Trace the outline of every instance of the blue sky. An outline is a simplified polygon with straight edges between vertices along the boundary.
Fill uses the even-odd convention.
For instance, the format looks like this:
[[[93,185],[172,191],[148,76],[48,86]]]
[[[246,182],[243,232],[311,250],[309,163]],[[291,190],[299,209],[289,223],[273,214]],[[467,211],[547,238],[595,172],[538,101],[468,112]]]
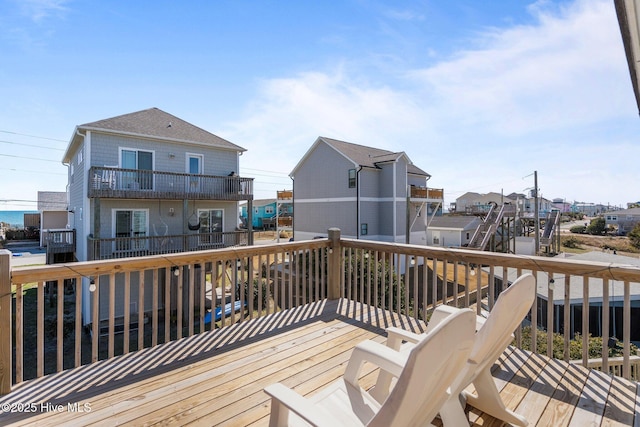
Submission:
[[[292,187],[288,174],[319,135],[406,153],[414,163],[432,175],[429,186],[444,189],[446,206],[467,191],[517,193],[533,186],[532,172],[537,170],[542,197],[619,205],[639,200],[640,125],[612,0],[540,1],[377,1],[373,0],[315,1],[166,1],[0,0],[0,183],[0,209],[34,209],[37,190],[65,191],[67,169],[60,162],[74,126],[155,106],[248,149],[241,159],[241,175],[255,177],[256,199],[273,197],[276,190]]]

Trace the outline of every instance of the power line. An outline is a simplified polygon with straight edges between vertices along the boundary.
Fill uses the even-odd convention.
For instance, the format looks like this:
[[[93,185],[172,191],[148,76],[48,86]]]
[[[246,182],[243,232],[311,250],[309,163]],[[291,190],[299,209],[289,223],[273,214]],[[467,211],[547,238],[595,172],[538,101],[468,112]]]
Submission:
[[[3,140],[0,140],[0,143],[10,144],[14,145],[18,145],[24,147],[29,147],[54,150],[60,151],[64,151],[64,149],[53,147],[40,146],[38,145],[27,144],[15,142]]]
[[[27,134],[16,132],[4,130],[0,130],[1,133],[4,133],[16,135],[23,136],[40,139],[56,141],[63,142],[67,142],[69,141],[55,138],[45,137]]]
[[[11,168],[0,168],[0,170],[4,170],[16,172],[22,172],[35,173],[48,174],[65,176],[68,174],[64,173],[60,173],[43,171],[28,170]]]
[[[52,162],[62,164],[60,160],[55,160],[36,158],[28,157],[12,155],[4,154],[0,154],[0,156],[15,158],[30,160],[34,160]]]

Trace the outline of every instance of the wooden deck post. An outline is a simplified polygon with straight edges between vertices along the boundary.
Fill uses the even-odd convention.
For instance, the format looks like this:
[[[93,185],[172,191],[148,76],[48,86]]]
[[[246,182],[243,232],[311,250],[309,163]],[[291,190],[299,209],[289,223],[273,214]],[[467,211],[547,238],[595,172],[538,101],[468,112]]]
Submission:
[[[12,325],[11,312],[11,306],[12,298],[11,285],[10,266],[11,252],[7,250],[0,250],[0,395],[8,394],[11,390],[12,374],[12,348],[11,329]]]
[[[340,279],[341,273],[340,269],[341,257],[341,252],[340,229],[336,228],[330,228],[328,231],[328,237],[331,243],[329,250],[328,261],[328,300],[337,299],[341,297],[340,292]]]

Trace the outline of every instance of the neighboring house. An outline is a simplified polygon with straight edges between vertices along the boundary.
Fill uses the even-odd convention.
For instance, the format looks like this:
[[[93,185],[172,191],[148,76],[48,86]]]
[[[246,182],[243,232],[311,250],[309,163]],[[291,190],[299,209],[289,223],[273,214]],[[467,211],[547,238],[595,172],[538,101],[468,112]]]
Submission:
[[[452,247],[461,247],[467,245],[476,230],[482,221],[478,216],[436,216],[429,222],[427,230],[427,245],[431,246]]]
[[[75,260],[74,254],[75,246],[75,231],[70,229],[68,221],[68,205],[67,192],[38,191],[37,196],[37,207],[40,214],[40,247],[47,247],[47,263],[66,262]]]
[[[571,203],[565,201],[564,199],[560,198],[554,198],[551,204],[552,205],[552,209],[557,209],[559,212],[564,213],[570,213],[571,211]]]
[[[520,216],[533,218],[535,215],[535,197],[517,193],[512,193],[508,195],[504,195],[496,192],[491,192],[483,194],[472,192],[468,192],[457,198],[453,206],[455,206],[455,213],[468,214],[481,214],[488,213],[493,204],[501,205],[506,203],[515,204],[517,207],[517,211]],[[538,201],[539,205],[539,214],[541,218],[545,217],[553,208],[552,202],[544,198],[540,197]]]
[[[406,242],[425,244],[426,219],[442,213],[443,189],[426,188],[430,175],[413,164],[406,153],[379,149],[323,137],[319,137],[298,163],[290,174],[294,183],[293,196],[294,212],[294,240],[312,239],[317,236],[326,236],[328,227],[340,227],[343,237],[393,242]]]
[[[153,108],[77,126],[74,131],[62,161],[68,168],[69,216],[68,223],[77,233],[76,257],[80,261],[188,251],[252,243],[251,227],[246,231],[237,231],[238,201],[245,200],[252,203],[252,178],[238,178],[239,156],[246,150],[236,145],[157,108]],[[85,325],[90,317],[89,292],[84,292],[83,314]],[[100,319],[106,317],[105,307],[100,307]],[[137,292],[137,286],[131,286],[131,292]],[[83,278],[84,284],[88,288],[88,278]],[[115,313],[123,312],[119,305]],[[152,292],[145,292],[146,299]],[[144,305],[150,307],[150,301]]]
[[[253,201],[253,229],[259,228],[262,229],[276,226],[275,225],[275,220],[276,216],[283,217],[293,217],[293,205],[291,200],[284,201],[280,201],[277,199],[258,199]],[[244,224],[248,221],[248,212],[246,203],[241,203],[241,216]]]
[[[491,192],[486,194],[482,194],[473,192],[467,192],[456,199],[455,206],[455,212],[458,213],[477,214],[486,213],[491,209],[492,204],[502,205],[504,203],[515,201],[499,193]]]
[[[619,235],[625,235],[631,231],[640,221],[640,208],[634,208],[630,209],[627,209],[611,212],[604,215],[605,220],[605,224],[607,227],[612,226],[616,227]]]

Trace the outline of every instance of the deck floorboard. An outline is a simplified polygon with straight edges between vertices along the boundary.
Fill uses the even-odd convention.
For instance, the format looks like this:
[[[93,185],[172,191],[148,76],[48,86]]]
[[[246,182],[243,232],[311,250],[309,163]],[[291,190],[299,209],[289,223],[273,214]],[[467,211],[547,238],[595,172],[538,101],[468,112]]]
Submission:
[[[37,410],[31,413],[0,413],[0,425],[119,425],[266,426],[271,404],[263,389],[269,384],[281,382],[304,395],[311,395],[343,374],[353,347],[359,342],[369,339],[385,342],[384,329],[391,325],[421,332],[425,325],[413,319],[345,300],[318,302],[147,349],[18,384],[9,395],[0,397],[0,405],[33,404]],[[491,369],[506,406],[527,417],[532,425],[637,425],[639,421],[636,415],[640,400],[637,383],[615,378],[571,364],[509,347]],[[472,408],[467,408],[471,425],[482,426],[502,425],[499,421]],[[366,388],[373,386],[377,372],[374,366],[365,364],[360,383]],[[91,412],[80,412],[87,403]]]

